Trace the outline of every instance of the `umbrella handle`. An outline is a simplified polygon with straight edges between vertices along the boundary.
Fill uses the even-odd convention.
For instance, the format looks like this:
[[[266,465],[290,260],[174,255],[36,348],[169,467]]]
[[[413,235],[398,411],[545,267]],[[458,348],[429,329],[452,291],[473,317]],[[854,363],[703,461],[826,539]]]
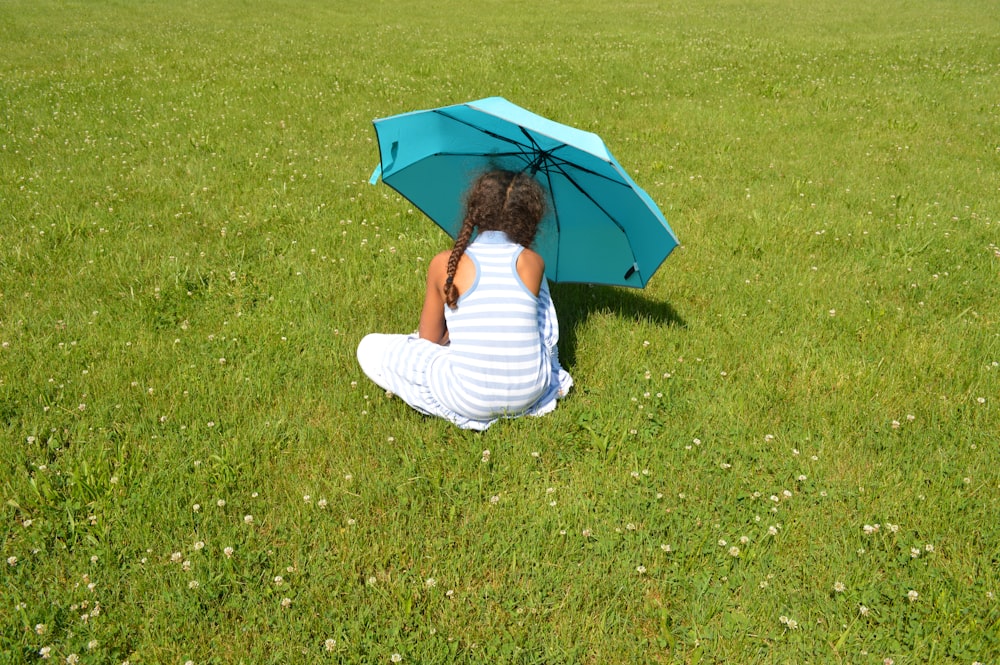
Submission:
[[[369,184],[372,185],[378,184],[377,183],[382,174],[382,166],[381,161],[375,168],[369,180]]]

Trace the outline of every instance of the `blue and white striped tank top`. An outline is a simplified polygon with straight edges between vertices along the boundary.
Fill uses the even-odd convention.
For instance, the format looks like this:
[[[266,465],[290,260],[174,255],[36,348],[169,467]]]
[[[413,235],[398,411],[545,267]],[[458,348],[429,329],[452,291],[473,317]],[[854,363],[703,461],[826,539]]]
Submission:
[[[459,298],[455,311],[445,305],[445,313],[451,348],[430,369],[431,387],[445,406],[466,417],[483,420],[503,415],[516,415],[528,409],[546,393],[551,380],[551,359],[539,326],[539,299],[527,289],[516,272],[516,263],[523,248],[498,231],[483,231],[465,251],[477,268],[474,284]]]

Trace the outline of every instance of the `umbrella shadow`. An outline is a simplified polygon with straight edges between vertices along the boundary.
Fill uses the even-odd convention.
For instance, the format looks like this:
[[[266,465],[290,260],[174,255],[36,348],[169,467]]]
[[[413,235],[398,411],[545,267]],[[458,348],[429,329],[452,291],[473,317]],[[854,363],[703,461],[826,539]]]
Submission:
[[[670,304],[649,299],[636,290],[598,285],[574,284],[551,284],[550,288],[558,316],[560,333],[559,354],[561,364],[566,367],[574,367],[576,360],[577,332],[580,327],[592,314],[609,313],[637,321],[646,321],[684,328],[687,324]]]

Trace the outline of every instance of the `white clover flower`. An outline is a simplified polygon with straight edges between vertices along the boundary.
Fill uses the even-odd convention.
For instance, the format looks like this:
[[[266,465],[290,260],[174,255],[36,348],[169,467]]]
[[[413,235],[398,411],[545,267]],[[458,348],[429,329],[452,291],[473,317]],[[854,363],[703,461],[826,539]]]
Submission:
[[[170,561],[176,563],[180,562],[182,560],[183,556],[181,552],[173,552],[170,557]]]
[[[332,639],[333,638],[329,638],[324,641],[324,649],[328,652],[334,651],[336,644],[336,640]]]
[[[7,558],[7,564],[10,566],[16,566],[18,559],[16,556],[11,556]]]
[[[253,515],[249,514],[248,514],[244,516],[244,523],[249,525],[253,524],[254,520],[254,519]]]
[[[321,498],[317,503],[318,507],[321,508],[326,508],[328,504],[327,500],[325,498]]]
[[[273,578],[273,583],[274,581],[275,586],[280,586],[282,585],[284,581],[282,576],[278,575]]]
[[[89,650],[93,650],[97,648],[99,644],[97,640],[90,640],[87,645],[87,649]]]
[[[216,505],[221,508],[225,506],[227,502],[223,499],[219,499],[216,501]]]
[[[432,577],[431,578],[427,578],[425,581],[425,587],[429,589],[435,587],[437,583],[436,579]]]
[[[233,547],[229,546],[228,546],[224,548],[223,552],[226,557],[227,558],[231,558],[233,555],[234,551]]]
[[[642,565],[636,566],[636,570],[639,575],[644,575],[647,571],[646,567]]]
[[[288,608],[292,605],[292,601],[289,597],[284,597],[281,601],[281,607],[286,609]]]
[[[917,591],[911,589],[907,593],[907,598],[910,602],[914,602],[918,599],[919,595]]]
[[[871,610],[866,606],[862,604],[858,607],[859,614],[862,616],[867,616]]]
[[[51,646],[45,646],[40,649],[38,653],[41,659],[47,659],[51,658]]]
[[[934,545],[930,543],[929,543],[925,545],[925,551],[929,553],[934,551]]]
[[[390,661],[393,663],[400,663],[403,659],[402,655],[398,653],[393,653],[390,657]]]
[[[920,548],[912,547],[910,550],[910,554],[911,558],[917,558],[920,556],[921,552]]]
[[[660,547],[663,552],[669,553],[673,550],[672,549],[671,545],[665,543],[660,545]]]
[[[833,587],[835,592],[840,593],[844,592],[846,588],[844,584],[842,582],[838,581],[834,583]]]
[[[198,551],[202,550],[205,546],[205,543],[202,541],[196,541],[193,546],[194,550]]]
[[[733,546],[729,548],[728,552],[731,557],[735,558],[739,557],[740,553],[739,547]]]
[[[34,629],[35,633],[40,636],[44,635],[47,630],[47,625],[40,623],[35,625]]]
[[[190,580],[188,584],[189,589],[195,590],[199,588],[200,587],[200,583],[196,580]]]

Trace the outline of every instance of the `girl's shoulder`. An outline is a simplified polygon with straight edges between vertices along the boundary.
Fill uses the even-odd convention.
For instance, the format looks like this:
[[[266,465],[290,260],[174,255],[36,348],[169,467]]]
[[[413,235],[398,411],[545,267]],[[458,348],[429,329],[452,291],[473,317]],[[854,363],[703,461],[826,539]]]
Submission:
[[[429,276],[433,276],[444,275],[447,271],[447,266],[450,254],[450,251],[442,251],[434,256],[431,260],[428,266],[428,272]]]
[[[521,280],[525,285],[534,295],[538,296],[540,291],[541,281],[543,280],[545,267],[544,259],[536,252],[526,247],[518,256],[516,268],[518,274]]]

